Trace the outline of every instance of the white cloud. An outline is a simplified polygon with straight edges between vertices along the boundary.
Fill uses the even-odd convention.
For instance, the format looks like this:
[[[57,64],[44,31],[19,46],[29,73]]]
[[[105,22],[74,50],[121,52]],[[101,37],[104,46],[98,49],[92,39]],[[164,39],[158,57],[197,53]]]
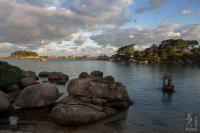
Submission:
[[[192,13],[192,11],[187,9],[182,9],[181,11],[182,15],[191,15]]]

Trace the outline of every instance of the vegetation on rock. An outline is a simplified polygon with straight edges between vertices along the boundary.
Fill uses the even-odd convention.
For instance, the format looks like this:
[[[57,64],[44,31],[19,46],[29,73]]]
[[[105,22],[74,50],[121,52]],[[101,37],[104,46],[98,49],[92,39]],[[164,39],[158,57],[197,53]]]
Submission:
[[[22,77],[22,70],[19,68],[15,66],[13,66],[5,62],[1,62],[0,60],[0,89],[5,89],[7,87],[12,84],[18,83],[19,81]]]

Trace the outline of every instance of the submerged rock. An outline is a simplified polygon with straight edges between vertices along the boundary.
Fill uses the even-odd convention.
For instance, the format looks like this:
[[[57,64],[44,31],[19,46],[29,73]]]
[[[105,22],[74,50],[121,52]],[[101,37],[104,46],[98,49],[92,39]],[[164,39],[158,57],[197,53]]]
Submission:
[[[64,84],[69,80],[69,76],[64,74],[65,73],[59,72],[51,72],[50,74],[49,72],[48,79],[51,83],[52,82],[59,84]]]
[[[24,89],[20,94],[18,98],[16,100],[15,105],[19,107],[29,108],[40,107],[49,105],[53,103],[58,99],[59,95],[58,89],[54,85],[50,84],[35,84],[37,85],[32,85],[25,88]]]
[[[43,71],[39,73],[39,77],[48,77],[48,76],[50,72],[44,71]]]

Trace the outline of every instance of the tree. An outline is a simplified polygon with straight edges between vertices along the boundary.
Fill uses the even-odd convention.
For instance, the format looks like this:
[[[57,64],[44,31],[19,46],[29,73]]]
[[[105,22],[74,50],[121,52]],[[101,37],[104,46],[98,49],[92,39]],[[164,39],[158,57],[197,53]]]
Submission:
[[[130,56],[133,56],[134,52],[134,44],[130,44],[132,45],[127,45],[122,47],[117,50],[118,57],[119,56],[122,58],[126,58],[124,59],[128,60],[132,57]]]

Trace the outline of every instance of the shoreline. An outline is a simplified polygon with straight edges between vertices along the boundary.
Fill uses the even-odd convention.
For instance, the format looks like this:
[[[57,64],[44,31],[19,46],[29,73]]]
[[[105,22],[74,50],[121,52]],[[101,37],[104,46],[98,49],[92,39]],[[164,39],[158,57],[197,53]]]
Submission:
[[[72,58],[67,56],[41,56],[31,57],[33,56],[27,57],[20,57],[4,56],[0,56],[0,59],[19,59],[19,60],[23,59],[27,60],[31,59],[36,60],[38,59],[42,61],[42,59],[64,59],[79,60],[90,60],[103,61],[107,61],[115,63],[128,63],[126,64],[130,63],[141,64],[147,64],[145,65],[150,64],[174,64],[189,65],[187,64],[192,65],[198,65],[200,64],[199,62],[185,61],[165,61],[155,62],[145,61],[147,60],[143,61],[136,60],[132,61],[123,61],[125,60],[117,61],[113,61],[111,58],[110,60],[100,59],[94,57],[88,58],[80,57],[76,57]]]

